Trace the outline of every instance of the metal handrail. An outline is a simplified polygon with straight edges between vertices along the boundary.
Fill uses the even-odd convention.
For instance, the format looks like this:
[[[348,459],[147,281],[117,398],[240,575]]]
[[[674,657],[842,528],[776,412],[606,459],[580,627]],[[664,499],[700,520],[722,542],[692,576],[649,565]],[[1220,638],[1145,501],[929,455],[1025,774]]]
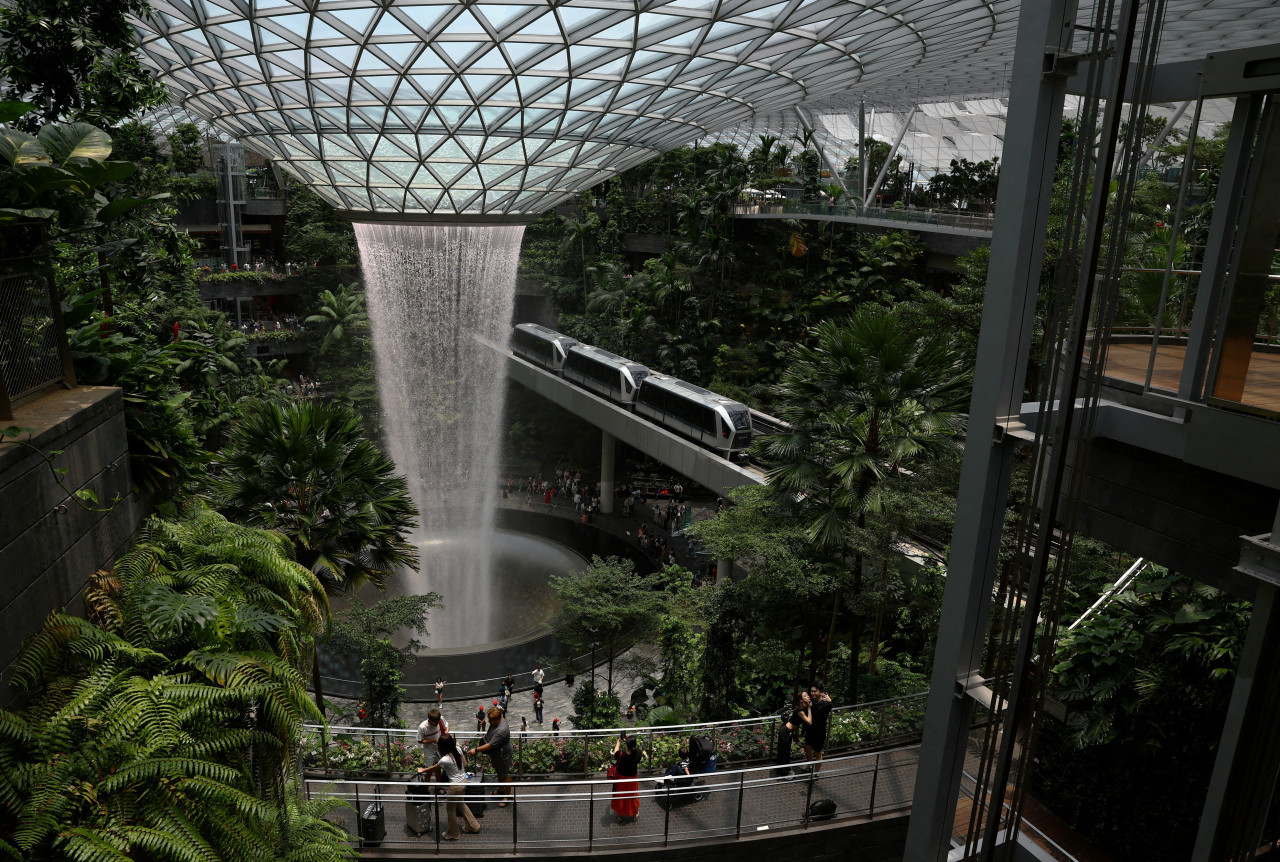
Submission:
[[[780,715],[767,715],[752,718],[669,726],[549,731],[514,731],[511,736],[515,749],[513,768],[517,775],[589,774],[600,771],[607,758],[606,749],[622,729],[650,749],[663,748],[673,755],[687,735],[709,735],[720,759],[743,763],[774,757]],[[300,767],[328,774],[404,774],[420,763],[424,753],[416,744],[416,729],[305,725]],[[830,718],[828,744],[829,751],[879,746],[918,735],[927,693],[835,708]],[[461,741],[478,740],[482,733],[458,727],[469,723],[464,720],[451,727],[451,733]],[[862,713],[870,717],[861,724],[839,720]],[[920,715],[907,711],[915,707]]]
[[[918,743],[889,751],[825,759],[819,772],[813,764],[775,765],[713,772],[694,777],[702,784],[690,789],[676,788],[656,775],[636,778],[638,801],[660,805],[666,812],[658,818],[646,816],[635,826],[621,826],[611,835],[596,823],[598,811],[619,791],[612,779],[513,781],[501,791],[510,804],[505,812],[488,811],[480,835],[448,848],[449,856],[468,849],[490,851],[509,846],[513,852],[566,852],[662,843],[664,847],[675,841],[731,841],[776,828],[807,829],[813,825],[810,804],[822,798],[836,801],[835,822],[903,812],[910,806],[919,754]],[[307,799],[324,798],[354,804],[356,818],[360,818],[366,802],[394,825],[406,809],[386,808],[386,803],[431,807],[436,827],[419,836],[391,827],[374,842],[366,841],[360,828],[350,829],[356,846],[407,845],[422,853],[432,847],[440,854],[444,803],[481,804],[492,800],[484,794],[495,784],[469,785],[468,792],[454,797],[430,792],[441,785],[415,785],[418,793],[410,794],[408,783],[381,781],[328,781],[304,778],[303,786]],[[538,827],[520,832],[519,825],[531,808]],[[896,792],[885,791],[896,773]],[[756,797],[756,805],[743,805],[747,795]],[[337,815],[350,822],[349,808]],[[680,801],[692,801],[696,807],[685,809]],[[697,794],[696,799],[679,799],[683,794]],[[586,822],[572,815],[586,813]],[[651,827],[659,819],[661,829]]]
[[[955,227],[990,232],[994,223],[994,215],[984,214],[947,212],[915,209],[901,209],[872,206],[833,204],[807,204],[788,201],[735,205],[735,214],[742,215],[794,214],[799,215],[825,215]]]
[[[591,736],[612,737],[625,730],[629,733],[655,731],[664,732],[681,731],[689,729],[703,729],[736,727],[747,727],[778,717],[773,713],[751,717],[727,720],[670,725],[638,726],[634,725],[592,729],[563,729],[559,731],[525,731],[530,737],[541,734],[551,737],[576,738]],[[833,707],[832,714],[856,711],[863,711],[886,707],[891,704],[914,702],[926,700],[928,695],[927,691],[892,698]],[[416,735],[416,728],[382,728],[376,727],[303,724],[303,730],[353,731],[372,735],[383,734]],[[465,734],[458,733],[459,739]]]

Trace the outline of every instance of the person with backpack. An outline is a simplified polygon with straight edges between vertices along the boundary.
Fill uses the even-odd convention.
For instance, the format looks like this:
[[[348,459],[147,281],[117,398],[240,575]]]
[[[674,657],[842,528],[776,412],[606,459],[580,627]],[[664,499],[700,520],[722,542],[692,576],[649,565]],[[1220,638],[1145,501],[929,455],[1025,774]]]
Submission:
[[[791,714],[780,724],[775,754],[775,768],[773,772],[774,777],[785,777],[791,774],[792,745],[794,740],[801,736],[802,730],[806,731],[812,723],[810,694],[806,691],[800,690],[794,694]]]

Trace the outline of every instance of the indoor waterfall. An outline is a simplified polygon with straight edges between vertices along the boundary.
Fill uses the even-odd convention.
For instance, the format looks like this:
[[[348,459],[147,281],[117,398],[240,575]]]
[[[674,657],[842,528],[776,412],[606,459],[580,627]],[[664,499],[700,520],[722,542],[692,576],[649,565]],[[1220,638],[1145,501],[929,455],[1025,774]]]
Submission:
[[[431,613],[427,645],[433,648],[475,645],[504,636],[494,628],[492,576],[494,513],[499,489],[498,460],[506,379],[500,355],[476,342],[474,335],[506,345],[512,313],[515,281],[523,225],[403,224],[355,224],[364,274],[379,396],[389,450],[421,513],[419,534],[414,537],[421,549],[420,573],[404,572],[395,593],[441,593],[446,608]]]

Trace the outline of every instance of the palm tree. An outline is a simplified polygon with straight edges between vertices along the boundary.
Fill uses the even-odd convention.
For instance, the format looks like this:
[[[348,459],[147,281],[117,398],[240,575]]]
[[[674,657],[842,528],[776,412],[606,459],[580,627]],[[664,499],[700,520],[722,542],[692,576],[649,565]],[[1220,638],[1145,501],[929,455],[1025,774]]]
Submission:
[[[567,255],[573,252],[576,245],[582,270],[584,308],[589,296],[588,263],[586,247],[588,237],[592,236],[600,225],[599,217],[593,212],[588,211],[584,214],[573,214],[560,217],[565,229],[560,245],[560,252]]]
[[[323,339],[318,352],[322,356],[344,339],[351,330],[367,328],[368,324],[364,295],[359,289],[359,283],[339,287],[337,291],[325,289],[320,295],[317,311],[305,319],[305,323],[318,325],[322,328]]]
[[[217,463],[221,473],[212,481],[210,496],[220,510],[237,521],[280,531],[292,541],[297,560],[318,576],[330,591],[349,591],[368,581],[380,586],[401,567],[418,568],[418,551],[405,537],[417,527],[417,511],[407,491],[407,482],[376,446],[363,436],[358,415],[344,405],[308,401],[286,403],[258,403],[250,406],[230,432],[229,441]]]
[[[893,528],[905,476],[902,470],[955,451],[964,424],[959,413],[967,393],[967,379],[950,347],[906,329],[891,310],[873,306],[861,309],[846,321],[823,321],[811,331],[813,346],[799,345],[775,392],[775,414],[790,424],[789,430],[759,440],[759,451],[770,464],[770,490],[775,500],[801,518],[807,539],[818,553],[853,562],[851,592],[855,601],[862,592],[863,556],[883,553],[887,535]],[[849,689],[855,697],[861,621],[855,604]],[[840,598],[837,594],[832,619],[833,630]]]

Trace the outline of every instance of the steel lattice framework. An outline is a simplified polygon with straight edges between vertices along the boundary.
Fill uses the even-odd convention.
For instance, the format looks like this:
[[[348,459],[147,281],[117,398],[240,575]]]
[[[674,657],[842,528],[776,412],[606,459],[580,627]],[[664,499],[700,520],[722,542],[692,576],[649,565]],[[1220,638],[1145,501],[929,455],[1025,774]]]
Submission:
[[[819,122],[822,139],[845,137],[837,126],[861,97],[903,115],[908,107],[1004,95],[1016,26],[1016,0],[513,0],[154,0],[152,19],[138,24],[143,56],[173,89],[176,105],[277,160],[339,209],[366,212],[512,215],[536,213],[666,149],[727,132],[725,139],[748,143],[753,133],[791,126],[797,105]],[[1270,0],[1169,0],[1160,61],[1203,57],[1209,51],[1264,42],[1280,28],[1280,5]],[[935,116],[938,134],[961,124],[976,151],[998,145],[999,111],[984,109],[962,117]],[[971,149],[954,139],[925,162]],[[923,110],[915,122],[926,125],[931,115]]]
[[[270,4],[237,0],[158,0],[153,19],[140,25],[143,54],[172,88],[181,106],[280,162],[338,208],[352,211],[479,214],[533,214],[655,154],[796,103],[822,98],[858,83],[887,82],[932,68],[981,76],[972,47],[1008,42],[1017,5],[1009,0],[941,0],[874,4],[841,0],[677,0],[646,2],[526,0],[522,3],[376,2],[369,0],[296,0]],[[952,38],[934,44],[926,35],[945,26]]]

